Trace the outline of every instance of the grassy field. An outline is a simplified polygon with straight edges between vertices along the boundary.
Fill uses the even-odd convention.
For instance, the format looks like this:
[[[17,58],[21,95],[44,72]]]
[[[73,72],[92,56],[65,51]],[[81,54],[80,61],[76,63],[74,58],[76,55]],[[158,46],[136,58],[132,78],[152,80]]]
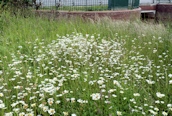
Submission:
[[[140,115],[150,116],[154,115],[161,116],[168,116],[172,115],[172,36],[172,29],[169,25],[146,23],[139,21],[112,21],[107,18],[101,19],[95,22],[91,20],[89,21],[84,21],[78,18],[72,19],[59,18],[58,20],[54,20],[38,17],[31,17],[25,18],[19,17],[11,17],[8,12],[1,13],[0,22],[0,115],[3,116],[51,116],[142,116]]]

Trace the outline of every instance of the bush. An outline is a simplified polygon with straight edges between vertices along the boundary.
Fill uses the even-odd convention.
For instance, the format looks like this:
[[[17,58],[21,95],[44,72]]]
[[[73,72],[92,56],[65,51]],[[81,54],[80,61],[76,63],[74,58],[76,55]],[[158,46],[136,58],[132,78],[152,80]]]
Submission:
[[[38,5],[36,2],[36,0],[0,0],[1,8],[2,8],[7,5],[9,6],[7,7],[14,7],[18,9],[21,9],[31,7],[35,7],[33,8],[38,9],[41,5],[41,1]]]

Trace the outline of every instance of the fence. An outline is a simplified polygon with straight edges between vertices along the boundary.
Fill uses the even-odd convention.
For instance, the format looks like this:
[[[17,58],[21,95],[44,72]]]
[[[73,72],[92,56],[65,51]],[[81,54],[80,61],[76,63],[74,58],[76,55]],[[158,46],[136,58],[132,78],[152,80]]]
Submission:
[[[116,9],[123,8],[127,8],[131,9],[134,8],[139,7],[140,0],[109,0],[108,4],[108,8],[111,9]]]
[[[172,0],[157,0],[157,3],[172,3]]]
[[[172,3],[172,0],[140,0],[140,4],[152,4],[165,3]]]
[[[141,0],[38,0],[35,2],[43,4],[40,6],[44,9],[48,9],[65,10],[71,11],[75,10],[90,11],[94,11],[109,10],[123,8],[127,9],[128,8],[135,8],[139,6],[139,1]]]
[[[44,9],[49,9],[64,10],[70,10],[68,11],[75,10],[91,11],[94,10],[108,10],[108,0],[37,0],[37,3],[40,3],[40,1],[42,5],[40,6]]]

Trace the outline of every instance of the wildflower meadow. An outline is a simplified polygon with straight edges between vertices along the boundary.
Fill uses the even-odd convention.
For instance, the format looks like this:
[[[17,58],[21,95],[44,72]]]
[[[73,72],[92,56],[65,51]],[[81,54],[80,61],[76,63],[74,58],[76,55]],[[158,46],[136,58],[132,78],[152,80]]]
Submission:
[[[0,18],[1,33],[0,38],[0,116],[143,116],[172,116],[172,36],[171,32],[172,28],[160,23],[158,24],[146,23],[139,21],[112,21],[109,19],[101,19],[97,21],[84,21],[80,19],[66,19],[50,20],[46,18],[36,17],[30,17],[26,18],[18,17],[11,17],[4,13]]]

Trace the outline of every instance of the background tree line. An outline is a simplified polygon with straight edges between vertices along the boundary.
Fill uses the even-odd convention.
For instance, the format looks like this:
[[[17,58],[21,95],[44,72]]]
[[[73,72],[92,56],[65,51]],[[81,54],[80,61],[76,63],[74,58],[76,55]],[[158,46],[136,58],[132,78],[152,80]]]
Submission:
[[[40,8],[41,4],[41,2],[39,3],[36,2],[36,0],[0,0],[1,8],[4,8],[6,6],[11,7],[15,7],[19,9],[21,9],[31,7],[35,8],[37,10]]]

